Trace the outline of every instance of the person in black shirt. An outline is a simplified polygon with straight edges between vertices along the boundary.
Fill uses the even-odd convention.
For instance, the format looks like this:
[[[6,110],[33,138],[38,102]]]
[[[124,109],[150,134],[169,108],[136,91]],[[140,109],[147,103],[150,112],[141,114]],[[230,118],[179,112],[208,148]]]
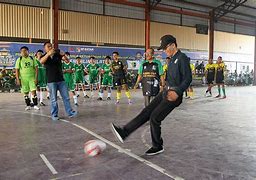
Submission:
[[[77,112],[71,109],[70,100],[67,86],[64,80],[62,69],[62,58],[64,54],[58,49],[55,50],[50,42],[47,42],[43,44],[45,49],[46,54],[40,59],[40,63],[44,65],[46,69],[46,73],[50,95],[51,105],[51,114],[52,120],[57,120],[59,119],[58,114],[57,91],[59,91],[62,97],[65,108],[67,115],[71,118],[77,115]]]
[[[148,121],[150,121],[150,126],[152,142],[153,146],[146,152],[146,155],[155,155],[164,152],[163,144],[163,140],[161,137],[161,123],[169,113],[177,107],[182,103],[183,92],[188,88],[192,80],[192,75],[190,67],[190,62],[188,57],[177,48],[176,38],[171,35],[166,35],[161,38],[161,44],[158,50],[163,49],[167,55],[171,59],[168,65],[167,77],[166,86],[163,91],[158,94],[151,102],[148,106],[143,109],[139,115],[122,127],[118,127],[112,123],[111,126],[112,131],[119,141],[123,143],[126,138],[133,132],[141,126]]]
[[[145,102],[145,106],[148,106],[150,102],[159,92],[163,90],[163,86],[165,85],[165,81],[164,76],[163,67],[160,61],[155,59],[154,54],[154,49],[152,48],[148,48],[150,49],[147,49],[145,54],[147,59],[143,61],[140,66],[138,72],[138,76],[137,81],[134,87],[135,91],[137,89],[139,82],[142,82],[142,89]]]
[[[119,54],[118,52],[114,52],[112,53],[113,57],[113,61],[111,67],[111,68],[113,75],[113,83],[116,88],[117,86],[117,93],[116,100],[116,104],[119,104],[121,98],[121,94],[122,86],[126,92],[125,93],[128,99],[128,103],[131,104],[131,96],[130,92],[128,88],[126,74],[127,68],[119,59]]]

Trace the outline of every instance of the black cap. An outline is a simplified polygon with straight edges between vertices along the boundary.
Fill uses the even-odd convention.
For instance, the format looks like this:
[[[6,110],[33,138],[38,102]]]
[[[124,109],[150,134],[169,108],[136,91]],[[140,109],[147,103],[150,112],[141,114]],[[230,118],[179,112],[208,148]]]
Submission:
[[[176,38],[174,36],[170,35],[163,35],[165,36],[161,37],[160,42],[160,47],[156,49],[159,50],[164,49],[168,46],[167,45],[174,43],[176,43]]]

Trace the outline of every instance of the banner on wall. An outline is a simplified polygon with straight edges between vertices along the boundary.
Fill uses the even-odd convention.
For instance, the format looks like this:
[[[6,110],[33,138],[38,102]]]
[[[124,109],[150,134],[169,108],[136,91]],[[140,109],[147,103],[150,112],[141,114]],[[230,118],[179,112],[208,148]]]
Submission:
[[[104,62],[104,60],[106,56],[111,56],[113,51],[118,51],[120,55],[120,59],[124,61],[128,65],[128,69],[133,70],[137,70],[142,59],[143,59],[144,49],[134,48],[109,47],[86,46],[78,45],[59,45],[59,47],[62,51],[66,52],[70,52],[71,56],[71,60],[74,61],[77,56],[80,56],[83,60],[83,64],[88,64],[88,61],[91,56],[94,56],[99,64],[105,63]],[[37,44],[15,43],[0,43],[0,67],[7,66],[5,67],[11,68],[15,66],[16,59],[21,56],[20,55],[20,47],[24,46],[24,45],[28,47],[31,56],[34,56],[34,53],[38,50],[43,48],[42,44]]]
[[[74,61],[77,56],[80,56],[83,60],[84,64],[88,64],[88,60],[90,56],[94,56],[99,64],[104,63],[104,58],[107,56],[111,56],[113,51],[118,51],[120,55],[120,59],[124,61],[128,66],[128,70],[138,70],[141,60],[144,59],[144,49],[140,48],[134,48],[112,47],[95,46],[73,45],[62,44],[58,46],[62,51],[66,52],[66,51],[70,52],[72,61]],[[30,55],[33,56],[36,51],[43,48],[43,44],[31,43],[16,43],[0,42],[0,68],[4,66],[9,68],[13,68],[15,64],[16,60],[20,55],[19,50],[20,52],[20,47],[24,45],[28,47],[30,51]],[[233,64],[237,62],[241,63],[245,63],[252,65],[254,58],[253,54],[244,54],[228,53],[224,53],[214,52],[214,59],[217,59],[218,56],[222,56],[224,61],[227,62],[233,63]],[[195,63],[195,61],[204,61],[208,60],[208,52],[204,51],[190,51],[184,50],[183,52],[187,54],[188,57],[190,57],[192,63]],[[161,51],[156,51],[155,54],[156,59],[160,60],[164,65],[165,63],[166,54]]]

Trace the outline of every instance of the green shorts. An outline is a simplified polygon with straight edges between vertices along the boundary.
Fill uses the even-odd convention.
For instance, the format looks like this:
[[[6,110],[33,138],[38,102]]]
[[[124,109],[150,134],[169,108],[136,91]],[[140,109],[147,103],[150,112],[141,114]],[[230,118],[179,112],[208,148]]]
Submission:
[[[99,82],[98,77],[99,76],[91,76],[90,74],[89,79],[90,84],[98,84],[98,80]]]
[[[111,76],[106,75],[104,76],[103,77],[101,85],[104,86],[112,87],[113,85],[113,77]]]
[[[47,86],[47,82],[46,78],[42,77],[41,79],[39,76],[38,81],[38,87],[41,88],[46,88]]]
[[[76,84],[83,83],[84,83],[84,77],[81,75],[77,75],[75,78],[75,82]]]
[[[28,93],[32,91],[34,91],[38,88],[36,88],[35,79],[34,77],[28,78],[29,77],[21,79],[21,92],[24,93]]]
[[[70,78],[71,79],[67,78],[69,79],[65,79],[65,82],[67,86],[69,91],[75,91],[75,85],[74,80]]]

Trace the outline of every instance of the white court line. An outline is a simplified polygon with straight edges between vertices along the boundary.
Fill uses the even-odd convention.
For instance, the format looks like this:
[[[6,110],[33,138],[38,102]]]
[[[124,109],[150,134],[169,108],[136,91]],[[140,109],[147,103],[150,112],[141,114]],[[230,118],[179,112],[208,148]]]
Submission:
[[[139,161],[161,173],[175,180],[184,180],[184,178],[178,176],[170,173],[171,172],[168,172],[163,168],[141,157],[119,146],[115,144],[101,136],[84,127],[70,121],[63,119],[58,120],[64,122],[65,122],[70,124],[84,131],[101,140],[107,144],[113,147],[118,150],[118,151],[127,155]],[[49,116],[42,114],[38,114],[21,111],[6,110],[2,109],[1,110],[3,111],[20,113],[29,114],[46,117],[51,118],[51,116]]]
[[[65,176],[54,178],[53,178],[49,180],[53,180],[66,179],[72,177],[83,175],[85,173],[75,173],[77,174],[73,174]]]
[[[44,154],[40,154],[40,156],[46,165],[50,170],[52,173],[52,174],[56,175],[54,174],[58,174],[58,173],[52,165],[45,156]]]

